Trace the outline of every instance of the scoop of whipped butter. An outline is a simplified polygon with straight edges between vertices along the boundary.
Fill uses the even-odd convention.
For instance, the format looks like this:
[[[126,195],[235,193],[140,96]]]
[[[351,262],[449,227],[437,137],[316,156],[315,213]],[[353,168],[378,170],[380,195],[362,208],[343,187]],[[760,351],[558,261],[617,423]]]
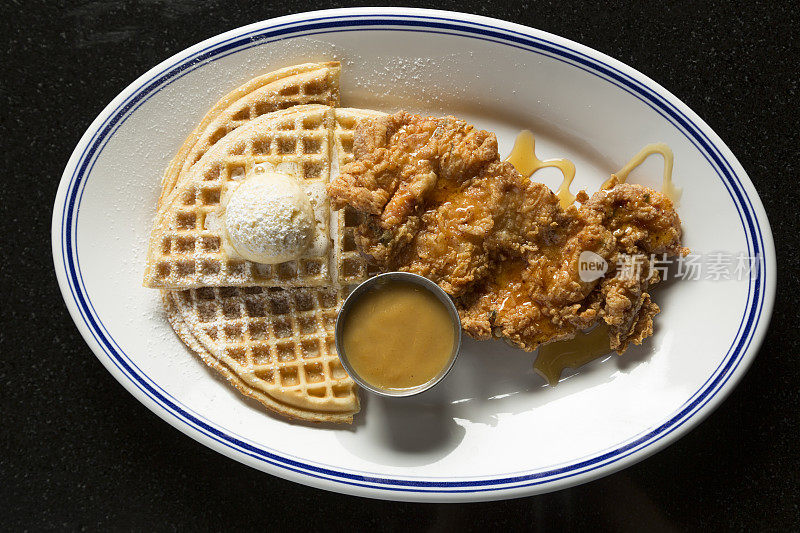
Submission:
[[[304,255],[315,239],[315,216],[313,207],[309,198],[295,178],[285,174],[273,172],[254,172],[235,188],[226,200],[224,213],[220,221],[225,230],[228,242],[238,256],[257,263],[274,264],[296,259]]]

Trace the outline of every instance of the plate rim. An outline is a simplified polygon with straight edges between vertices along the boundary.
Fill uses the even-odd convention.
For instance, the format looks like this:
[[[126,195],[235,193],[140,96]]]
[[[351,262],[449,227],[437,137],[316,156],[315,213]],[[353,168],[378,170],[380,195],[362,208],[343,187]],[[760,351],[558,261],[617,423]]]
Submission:
[[[52,222],[52,240],[54,264],[61,292],[73,320],[92,351],[116,379],[143,404],[177,429],[220,453],[271,474],[315,487],[362,496],[417,501],[474,501],[518,497],[555,490],[586,482],[625,468],[653,454],[674,442],[702,421],[729,395],[753,361],[766,333],[773,306],[776,286],[776,265],[773,239],[768,219],[754,186],[734,155],[710,127],[674,95],[646,76],[601,52],[543,31],[496,19],[448,11],[400,8],[346,8],[300,13],[243,26],[205,40],[178,53],[160,63],[135,80],[107,105],[82,136],[66,166],[55,198]],[[751,310],[750,295],[744,316],[755,309],[755,326],[731,369],[720,369],[730,357],[731,349],[703,386],[681,407],[667,418],[669,423],[644,434],[658,437],[638,443],[637,436],[611,448],[629,452],[615,459],[612,452],[592,455],[593,463],[600,463],[587,471],[578,463],[568,463],[553,472],[577,470],[568,477],[549,479],[535,471],[527,471],[529,484],[507,486],[510,482],[484,476],[467,481],[428,481],[390,476],[366,472],[356,475],[344,468],[306,464],[296,458],[270,452],[265,456],[256,446],[228,434],[208,422],[210,432],[191,425],[186,412],[165,407],[150,395],[158,394],[145,374],[141,390],[127,373],[135,372],[130,368],[119,367],[94,334],[103,332],[90,329],[81,310],[66,270],[70,252],[71,224],[64,227],[64,210],[75,206],[74,195],[65,200],[80,162],[84,169],[93,152],[85,160],[86,150],[110,118],[126,116],[136,110],[129,98],[143,93],[156,74],[173,73],[157,81],[165,81],[202,63],[201,53],[209,49],[216,57],[228,46],[239,52],[243,36],[260,32],[253,46],[263,45],[268,36],[296,32],[299,28],[322,29],[326,26],[348,27],[348,31],[366,30],[365,25],[413,31],[412,26],[434,28],[441,33],[461,32],[482,33],[484,39],[506,41],[517,47],[526,42],[535,42],[558,53],[570,52],[582,59],[606,66],[622,82],[637,84],[639,89],[648,91],[690,123],[716,153],[715,159],[738,181],[739,200],[760,231],[761,266],[754,290],[760,297]],[[700,406],[685,407],[699,395],[716,387]],[[721,385],[709,384],[715,377],[726,379]],[[748,249],[752,244],[746,234]],[[202,419],[202,414],[189,413]]]

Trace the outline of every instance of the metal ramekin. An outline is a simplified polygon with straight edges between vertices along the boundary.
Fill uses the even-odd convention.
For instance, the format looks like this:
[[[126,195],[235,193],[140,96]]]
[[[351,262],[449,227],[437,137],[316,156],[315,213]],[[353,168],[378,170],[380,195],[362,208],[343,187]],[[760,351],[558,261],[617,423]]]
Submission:
[[[337,316],[335,331],[335,344],[340,359],[347,372],[361,387],[378,395],[386,397],[405,397],[415,395],[431,388],[442,380],[446,376],[453,366],[461,347],[462,332],[460,318],[453,302],[447,293],[435,283],[420,275],[404,272],[391,272],[378,275],[363,282],[359,285],[349,294]],[[452,322],[454,339],[453,348],[449,361],[438,375],[429,381],[416,387],[400,390],[386,390],[371,385],[355,372],[350,363],[341,341],[341,333],[348,312],[358,298],[376,285],[388,281],[402,281],[420,286],[432,293],[447,309]]]

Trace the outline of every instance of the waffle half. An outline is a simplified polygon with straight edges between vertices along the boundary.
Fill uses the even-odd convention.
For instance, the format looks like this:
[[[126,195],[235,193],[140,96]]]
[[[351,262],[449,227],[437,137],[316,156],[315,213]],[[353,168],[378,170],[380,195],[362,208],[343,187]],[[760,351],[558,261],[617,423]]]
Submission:
[[[254,78],[223,97],[212,107],[186,140],[166,170],[162,182],[162,191],[158,206],[163,205],[177,183],[190,174],[192,167],[219,141],[232,131],[265,114],[303,104],[320,104],[337,107],[339,100],[339,77],[341,68],[339,62],[301,64],[285,68]]]

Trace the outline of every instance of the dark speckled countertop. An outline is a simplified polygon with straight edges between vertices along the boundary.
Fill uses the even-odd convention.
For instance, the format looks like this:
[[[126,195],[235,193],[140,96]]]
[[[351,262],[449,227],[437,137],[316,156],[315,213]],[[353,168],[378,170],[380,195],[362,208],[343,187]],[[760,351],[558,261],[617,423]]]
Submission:
[[[751,176],[769,214],[778,250],[779,290],[771,327],[757,360],[738,388],[707,420],[672,446],[628,469],[586,485],[546,495],[503,502],[468,505],[418,505],[367,500],[315,490],[260,473],[217,454],[170,427],[123,390],[90,352],[67,314],[53,274],[49,232],[52,204],[60,175],[75,144],[96,115],[124,87],[153,65],[194,43],[240,25],[285,14],[345,4],[289,1],[286,6],[260,1],[21,2],[4,1],[0,23],[2,81],[0,123],[4,183],[0,213],[3,246],[0,356],[0,530],[173,530],[354,528],[407,529],[412,524],[423,530],[496,529],[523,526],[556,529],[682,530],[689,529],[797,529],[800,525],[800,445],[800,350],[797,331],[798,259],[798,176],[800,172],[798,90],[800,43],[799,9],[792,3],[724,3],[525,1],[499,9],[494,2],[439,2],[436,7],[497,17],[546,30],[603,51],[655,79],[696,111],[723,138]]]

